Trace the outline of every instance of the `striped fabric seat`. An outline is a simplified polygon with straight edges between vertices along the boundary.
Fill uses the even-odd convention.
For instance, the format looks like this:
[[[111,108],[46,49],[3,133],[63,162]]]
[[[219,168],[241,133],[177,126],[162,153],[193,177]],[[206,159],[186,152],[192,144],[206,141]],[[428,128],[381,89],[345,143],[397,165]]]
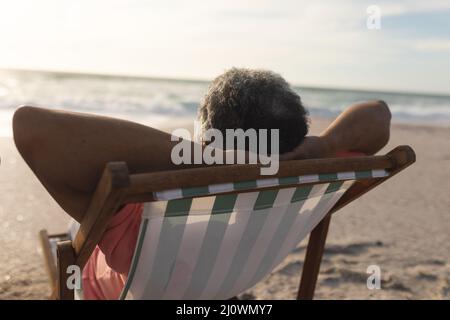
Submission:
[[[156,201],[145,203],[143,217],[137,244],[127,282],[120,299],[229,299],[252,287],[272,271],[325,216],[355,180],[389,176],[385,169],[359,172],[346,172],[251,181],[236,183],[211,185],[203,187],[167,190],[153,194]]]

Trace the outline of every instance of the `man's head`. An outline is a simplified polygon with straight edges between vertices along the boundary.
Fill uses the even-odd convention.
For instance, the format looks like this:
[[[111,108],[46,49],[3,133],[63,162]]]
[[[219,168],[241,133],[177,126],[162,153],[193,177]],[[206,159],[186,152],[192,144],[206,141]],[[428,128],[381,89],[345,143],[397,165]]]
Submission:
[[[213,80],[200,107],[199,115],[203,130],[212,129],[219,129],[225,138],[225,129],[279,129],[279,149],[280,153],[288,152],[301,143],[308,131],[308,123],[307,114],[299,96],[280,75],[270,71],[232,68]]]

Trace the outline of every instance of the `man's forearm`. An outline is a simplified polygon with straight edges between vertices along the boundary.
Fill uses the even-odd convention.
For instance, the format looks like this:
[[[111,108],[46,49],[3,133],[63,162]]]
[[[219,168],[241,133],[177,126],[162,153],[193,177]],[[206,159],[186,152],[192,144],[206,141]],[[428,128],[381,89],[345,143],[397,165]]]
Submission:
[[[386,103],[382,101],[369,101],[371,102],[358,103],[351,106],[347,109],[320,135],[326,142],[330,149],[331,154],[341,151],[353,151],[362,152],[368,154],[374,154],[384,147],[389,140],[391,115],[390,111]]]

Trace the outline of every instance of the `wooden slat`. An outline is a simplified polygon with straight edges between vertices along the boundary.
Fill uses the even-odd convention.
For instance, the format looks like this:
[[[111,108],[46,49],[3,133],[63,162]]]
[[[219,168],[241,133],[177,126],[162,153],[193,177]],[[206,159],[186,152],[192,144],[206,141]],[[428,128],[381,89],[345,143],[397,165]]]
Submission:
[[[66,232],[63,233],[51,234],[48,235],[49,239],[55,238],[59,238],[63,240],[69,240],[70,238],[69,234]]]
[[[55,264],[55,260],[53,256],[49,239],[49,236],[46,229],[39,231],[39,237],[43,254],[45,267],[46,267],[46,271],[49,279],[50,285],[52,288],[56,285],[57,277],[57,268]]]
[[[70,240],[58,242],[57,247],[57,267],[58,277],[57,284],[58,300],[74,300],[74,291],[69,289],[67,286],[67,280],[70,275],[66,272],[68,267],[75,264],[75,254]]]
[[[123,200],[124,203],[134,203],[151,202],[156,200],[153,195],[153,193],[142,193],[140,194],[127,194]],[[294,184],[286,184],[273,186],[245,189],[245,192],[265,191],[272,190],[279,190],[283,189],[288,188],[298,187],[298,183]],[[324,179],[316,182],[307,183],[303,183],[300,185],[305,186],[311,186],[323,183],[329,183],[337,180],[331,179]],[[234,194],[244,192],[241,190],[234,190],[232,191],[224,192],[220,193],[221,195]],[[205,194],[203,195],[195,196],[196,198],[207,197],[211,196],[211,194]],[[354,180],[349,178],[344,180]]]
[[[185,169],[148,173],[134,174],[130,175],[130,187],[127,193],[127,199],[137,199],[138,195],[147,194],[153,192],[178,188],[182,187],[184,188],[204,186],[214,184],[255,180],[263,178],[278,178],[303,175],[352,171],[362,171],[376,169],[391,169],[395,164],[390,156],[371,156],[369,157],[339,158],[321,159],[299,160],[283,161],[279,163],[279,170],[276,175],[266,176],[261,176],[260,171],[261,165],[257,164],[251,165],[231,165],[213,166],[189,169]],[[146,197],[151,200],[151,195]]]
[[[76,255],[76,264],[83,268],[89,258],[95,247],[101,239],[105,231],[109,221],[118,209],[125,194],[126,189],[129,185],[129,178],[127,166],[124,162],[114,162],[108,163],[99,182],[92,198],[89,206],[80,225],[80,228],[76,235],[74,242],[74,247]]]

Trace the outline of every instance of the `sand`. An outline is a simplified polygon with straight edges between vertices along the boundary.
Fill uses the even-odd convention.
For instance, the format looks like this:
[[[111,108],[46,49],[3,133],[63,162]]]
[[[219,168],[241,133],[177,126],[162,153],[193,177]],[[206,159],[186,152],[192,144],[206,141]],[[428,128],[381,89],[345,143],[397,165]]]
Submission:
[[[381,153],[385,153],[397,145],[404,144],[412,145],[417,154],[417,163],[408,169],[340,211],[333,217],[315,296],[318,299],[450,299],[450,287],[450,128],[419,125],[405,125],[397,124],[392,127],[391,141]],[[0,299],[45,299],[49,293],[49,285],[46,276],[37,236],[39,230],[46,227],[51,233],[65,230],[69,218],[46,192],[23,161],[15,148],[11,138],[0,138],[0,155],[2,159],[0,173]],[[263,281],[241,296],[242,298],[271,299],[292,299],[296,293],[305,251],[305,240],[295,251]],[[378,265],[381,270],[381,290],[369,290],[366,285],[367,275],[366,270],[369,265]],[[318,133],[330,121],[323,119],[312,119],[312,133]]]

